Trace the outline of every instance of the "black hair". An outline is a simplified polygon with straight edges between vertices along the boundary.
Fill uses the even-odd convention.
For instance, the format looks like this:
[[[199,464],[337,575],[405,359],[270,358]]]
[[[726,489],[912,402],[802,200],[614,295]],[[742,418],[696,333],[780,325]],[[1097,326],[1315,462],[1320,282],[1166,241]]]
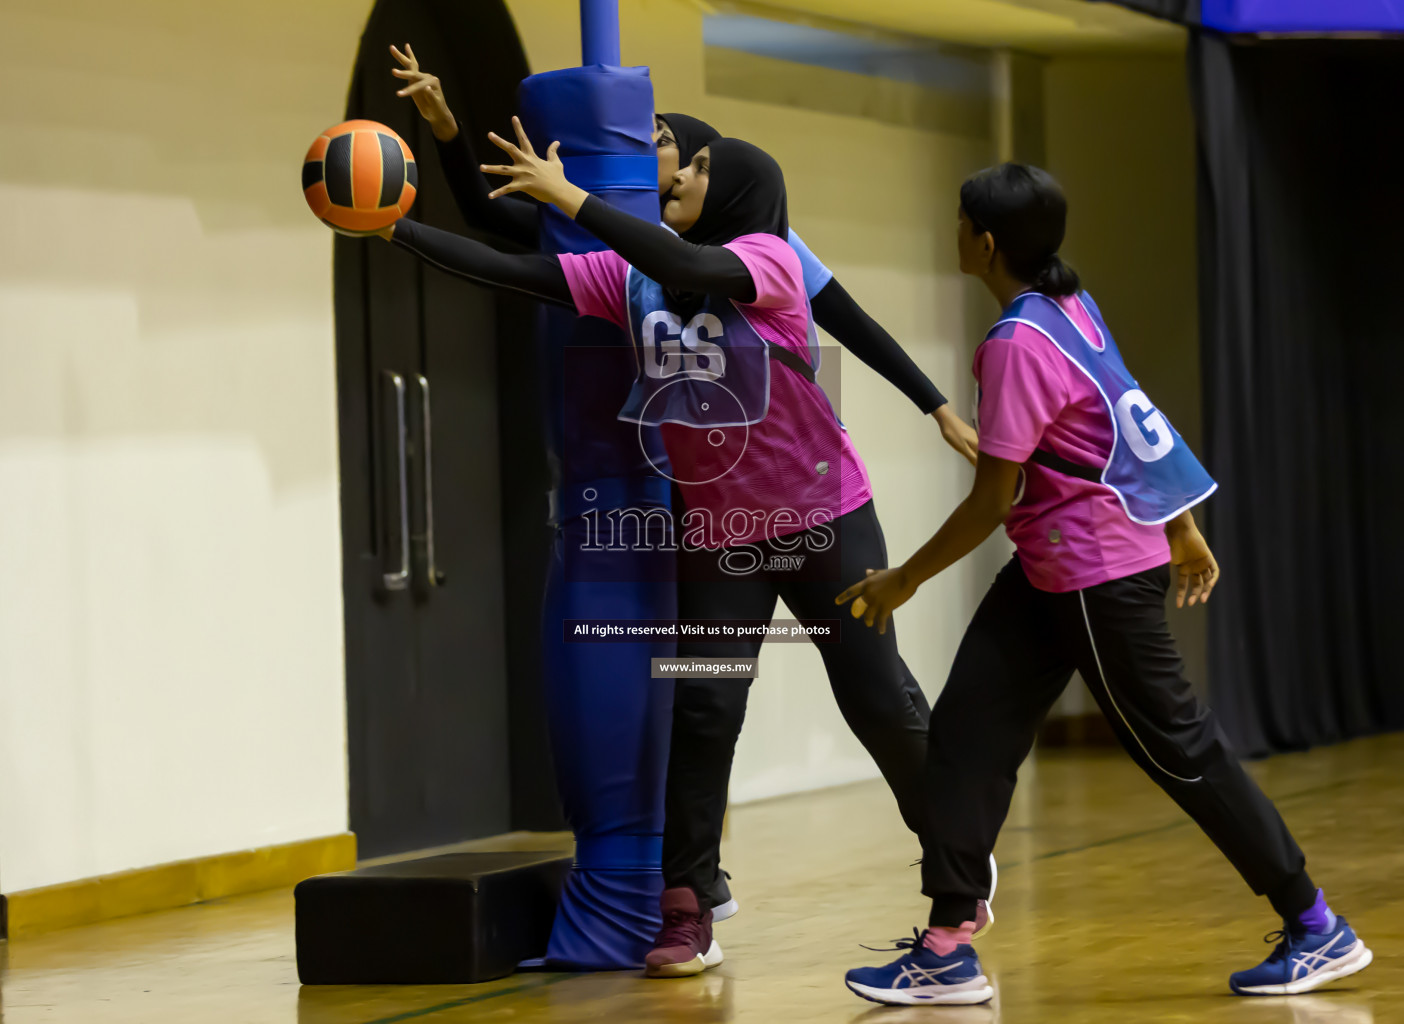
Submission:
[[[997,250],[1003,253],[1008,273],[1045,295],[1058,296],[1074,295],[1082,287],[1078,274],[1058,254],[1066,229],[1067,201],[1059,183],[1043,169],[1031,165],[1009,162],[979,172],[966,179],[960,189],[960,206],[977,234],[990,232]]]

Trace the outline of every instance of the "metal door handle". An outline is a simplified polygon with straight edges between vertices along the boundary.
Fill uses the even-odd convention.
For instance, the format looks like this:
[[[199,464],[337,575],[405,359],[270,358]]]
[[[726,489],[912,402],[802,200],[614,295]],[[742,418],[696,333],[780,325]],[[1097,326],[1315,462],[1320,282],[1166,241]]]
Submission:
[[[441,586],[446,580],[445,575],[437,569],[435,548],[432,442],[432,426],[429,382],[424,374],[416,374],[421,393],[423,488],[425,507],[425,549],[427,584],[432,587]]]
[[[382,374],[389,379],[395,390],[397,429],[397,455],[399,542],[399,571],[383,573],[383,584],[387,591],[403,590],[407,587],[410,575],[410,547],[408,503],[407,436],[405,386],[404,378],[397,373],[386,370]]]

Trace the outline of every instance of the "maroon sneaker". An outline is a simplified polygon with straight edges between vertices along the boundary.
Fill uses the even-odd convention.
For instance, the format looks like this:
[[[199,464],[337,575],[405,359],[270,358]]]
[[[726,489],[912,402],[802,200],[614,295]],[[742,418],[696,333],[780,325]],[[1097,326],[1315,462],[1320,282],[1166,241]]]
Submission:
[[[689,886],[665,889],[661,898],[663,925],[653,947],[645,959],[646,977],[679,977],[696,975],[723,962],[722,950],[712,936],[712,910],[701,911],[696,893]]]

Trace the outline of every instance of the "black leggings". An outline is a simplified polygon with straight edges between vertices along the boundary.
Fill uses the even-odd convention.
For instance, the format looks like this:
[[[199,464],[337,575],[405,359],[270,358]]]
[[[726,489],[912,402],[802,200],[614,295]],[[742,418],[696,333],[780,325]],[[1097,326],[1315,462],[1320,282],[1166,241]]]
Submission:
[[[974,919],[976,903],[989,889],[989,856],[1008,810],[1019,767],[1031,749],[1038,726],[1077,668],[1131,758],[1196,822],[1258,894],[1267,894],[1280,915],[1291,918],[1313,905],[1316,890],[1306,872],[1304,857],[1275,807],[1237,761],[1210,710],[1194,696],[1166,621],[1165,600],[1170,577],[1167,565],[1078,591],[1054,594],[1033,588],[1016,557],[1000,572],[968,628],[931,718],[926,786],[930,806],[923,841],[923,892],[932,899],[930,924],[953,927]]]
[[[922,782],[929,703],[899,655],[892,623],[884,636],[848,616],[848,609],[834,605],[835,597],[871,569],[887,567],[885,544],[872,501],[830,522],[831,544],[819,530],[788,536],[779,544],[757,543],[763,566],[773,555],[804,555],[804,565],[797,571],[760,569],[746,575],[730,575],[719,568],[717,551],[682,551],[679,562],[679,618],[770,620],[780,597],[799,621],[842,620],[840,642],[818,644],[837,704],[851,730],[872,756],[894,794],[908,828],[920,835],[924,801]],[[666,886],[692,886],[706,902],[717,876],[721,834],[734,749],[744,718],[751,679],[678,678],[676,682],[663,849],[663,872]],[[757,658],[762,640],[705,643],[680,640],[677,656],[740,659]]]

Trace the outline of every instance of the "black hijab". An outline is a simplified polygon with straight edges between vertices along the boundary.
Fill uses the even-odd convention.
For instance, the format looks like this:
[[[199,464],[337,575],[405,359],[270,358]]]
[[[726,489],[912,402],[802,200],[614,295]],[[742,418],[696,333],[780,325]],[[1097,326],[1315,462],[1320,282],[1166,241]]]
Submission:
[[[699,218],[694,225],[681,234],[684,239],[701,245],[720,245],[746,234],[770,233],[787,239],[789,230],[785,183],[778,163],[758,147],[738,139],[718,138],[710,142],[710,163],[708,187]]]
[[[700,119],[679,113],[666,113],[657,115],[665,122],[677,144],[679,152],[679,168],[689,165],[697,152],[721,136],[715,128]]]
[[[683,239],[698,245],[721,245],[743,235],[767,233],[788,239],[787,201],[783,175],[777,162],[762,150],[742,140],[718,137],[706,144],[710,147],[708,187],[697,223],[680,234]],[[700,309],[706,299],[705,294],[668,289],[665,293],[671,310],[687,321]]]

